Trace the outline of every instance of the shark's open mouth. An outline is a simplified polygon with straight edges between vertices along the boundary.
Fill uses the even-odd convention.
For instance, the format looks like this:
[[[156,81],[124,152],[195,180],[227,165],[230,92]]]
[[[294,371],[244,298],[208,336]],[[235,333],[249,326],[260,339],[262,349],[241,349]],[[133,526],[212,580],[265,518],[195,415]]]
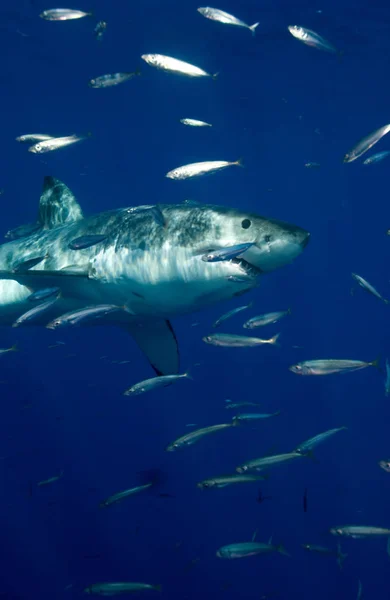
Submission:
[[[245,260],[241,258],[235,258],[230,260],[232,263],[237,265],[241,268],[242,272],[242,274],[247,276],[250,278],[254,279],[263,272],[258,268]]]

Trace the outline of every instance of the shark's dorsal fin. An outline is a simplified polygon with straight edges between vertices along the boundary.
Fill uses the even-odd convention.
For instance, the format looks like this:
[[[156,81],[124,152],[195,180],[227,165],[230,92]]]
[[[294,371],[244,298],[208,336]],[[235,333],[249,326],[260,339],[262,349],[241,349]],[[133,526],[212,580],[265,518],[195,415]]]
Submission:
[[[40,199],[38,219],[44,229],[50,229],[56,226],[77,221],[83,219],[83,213],[73,194],[65,184],[56,178],[49,176],[45,176],[44,180],[42,193]]]

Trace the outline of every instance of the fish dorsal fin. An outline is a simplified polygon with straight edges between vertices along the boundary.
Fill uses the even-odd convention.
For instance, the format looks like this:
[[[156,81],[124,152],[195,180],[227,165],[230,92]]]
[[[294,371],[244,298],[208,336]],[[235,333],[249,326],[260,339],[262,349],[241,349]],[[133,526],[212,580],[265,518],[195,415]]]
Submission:
[[[42,193],[40,199],[38,219],[44,229],[50,229],[56,226],[77,221],[83,219],[83,213],[73,194],[65,184],[56,178],[49,176],[45,176],[44,180]]]

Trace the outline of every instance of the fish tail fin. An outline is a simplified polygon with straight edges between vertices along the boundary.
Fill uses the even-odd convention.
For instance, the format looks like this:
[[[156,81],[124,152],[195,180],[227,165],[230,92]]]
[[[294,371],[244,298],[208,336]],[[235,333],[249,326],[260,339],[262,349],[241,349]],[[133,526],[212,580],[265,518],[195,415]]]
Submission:
[[[372,366],[376,368],[381,371],[382,371],[381,366],[380,368],[380,363],[381,357],[382,356],[378,355],[375,360],[369,363],[368,362],[369,366]]]
[[[137,76],[141,75],[141,69],[139,68],[137,68],[134,73],[134,75],[138,75]]]
[[[243,168],[245,167],[243,160],[243,159],[241,156],[239,159],[233,162],[233,165],[239,166]]]
[[[343,59],[345,52],[344,50],[341,50],[337,52],[338,60],[341,63],[343,63]]]
[[[212,74],[212,78],[215,82],[216,81],[219,75],[219,72],[215,72],[217,73]]]
[[[384,298],[383,301],[384,299],[384,303],[388,305],[390,302],[389,300]]]
[[[249,28],[252,33],[252,35],[255,35],[256,31],[256,29],[260,23],[258,22],[254,23],[253,25],[249,26]]]
[[[163,585],[160,584],[152,586],[154,590],[158,591],[162,591],[162,586]]]
[[[292,310],[291,307],[289,307],[286,312],[287,315],[291,315],[292,314]]]
[[[339,542],[337,545],[337,562],[339,566],[340,570],[342,570],[343,566],[343,564],[348,555],[347,553],[343,553],[341,550],[341,546]]]
[[[278,341],[281,334],[280,333],[276,333],[269,341],[269,344],[274,345],[280,345]]]
[[[189,370],[187,370],[183,375],[183,377],[188,379],[193,380],[193,378]]]
[[[236,416],[232,418],[232,426],[235,427],[240,426],[240,421],[238,417],[239,416]]]
[[[15,343],[15,345],[14,343],[10,349],[10,351],[17,352],[15,351],[19,351],[19,348],[17,343]]]
[[[278,416],[280,415],[282,411],[281,410],[277,410],[277,411],[273,413],[273,416]]]
[[[314,450],[309,450],[302,455],[308,458],[314,462],[318,462],[318,461],[313,451]]]
[[[285,556],[291,557],[289,556],[291,556],[286,550],[283,544],[278,544],[280,545],[276,546],[276,550],[281,554]]]

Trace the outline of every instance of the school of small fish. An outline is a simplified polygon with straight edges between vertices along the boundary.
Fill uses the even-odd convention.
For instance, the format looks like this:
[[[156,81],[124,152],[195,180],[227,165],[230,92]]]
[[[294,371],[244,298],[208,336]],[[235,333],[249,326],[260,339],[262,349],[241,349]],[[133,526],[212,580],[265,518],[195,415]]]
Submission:
[[[294,467],[295,463],[300,463],[303,469],[307,459],[314,459],[314,449],[339,433],[347,439],[348,425],[343,425],[319,433],[280,453],[270,452],[232,465],[231,473],[211,475],[193,485],[201,490],[218,489],[266,480],[270,470],[277,466]],[[202,445],[202,440],[220,432],[233,446],[238,432],[255,425],[265,427],[284,419],[283,411],[266,412],[259,408],[264,400],[259,397],[260,402],[226,400],[224,409],[239,411],[228,422],[198,426],[193,423],[178,428],[178,436],[166,446],[165,451],[172,453],[192,452],[189,446]],[[288,367],[291,373],[303,376],[322,376],[353,372],[372,367],[382,372],[379,357],[369,361],[353,358],[324,358],[307,358]],[[241,326],[246,330],[262,329],[294,318],[294,311],[287,306],[271,307],[270,312],[262,312],[250,303],[233,309],[221,315],[211,326],[217,329],[244,311],[248,316]],[[139,57],[150,67],[163,72],[194,78],[215,80],[217,86],[220,74],[207,71],[207,65],[197,66],[178,58],[160,54],[143,54]],[[15,140],[22,144],[29,144],[28,152],[39,155],[68,147],[94,138],[90,131],[59,136],[46,133],[34,133],[19,135]],[[97,319],[101,321],[119,311],[128,311],[126,305],[93,304],[67,313],[48,322],[46,327],[52,330],[72,328]],[[275,544],[271,538],[263,542],[256,541],[256,532],[252,539],[229,543],[214,550],[214,555],[220,559],[228,560],[275,553],[290,557],[283,544]],[[283,347],[281,332],[265,337],[233,334],[228,332],[209,333],[201,338],[204,343],[218,348],[239,349],[257,348],[263,346]],[[201,160],[173,168],[165,174],[166,178],[176,181],[192,179],[219,172],[234,166],[243,166],[243,159],[222,160],[218,156],[216,160]],[[16,320],[12,326],[19,327],[47,313],[61,296],[61,287],[46,287],[32,293],[28,299],[32,307]],[[176,375],[161,375],[135,383],[122,393],[131,398],[175,384],[184,388],[197,376],[192,370]],[[149,591],[161,591],[161,586],[156,584],[131,582],[95,582],[84,588],[86,594],[108,596]],[[329,533],[334,536],[354,539],[387,538],[387,550],[390,557],[390,529],[375,525],[344,524],[330,526]],[[341,59],[344,52],[317,32],[299,25],[290,25],[286,28],[291,36],[305,45],[334,55]],[[198,7],[196,12],[209,21],[242,29],[248,29],[253,36],[261,37],[261,22],[250,24],[218,8]],[[340,158],[340,162],[351,163],[361,158],[390,131],[390,124],[385,124],[360,139]],[[91,89],[111,88],[136,79],[140,81],[141,69],[127,72],[103,73],[85,81]],[[205,248],[199,260],[212,263],[236,260],[252,247],[252,242],[219,249]],[[46,21],[70,21],[93,17],[92,13],[74,9],[55,8],[42,11],[39,16]],[[328,547],[313,543],[302,543],[302,548],[309,554],[335,558],[341,570],[347,555],[341,550],[339,541],[336,546]],[[112,506],[121,501],[145,492],[155,485],[153,481],[116,492],[99,503],[101,508]],[[111,233],[85,235],[69,241],[68,248],[76,253],[95,246],[103,246]],[[372,284],[360,275],[352,273],[352,279],[361,288],[385,305],[390,303]],[[206,129],[198,135],[212,135],[216,125],[193,117],[180,118],[176,120],[187,127]],[[38,256],[12,266],[14,273],[23,273],[46,261],[50,256]],[[29,235],[40,226],[36,222],[9,231],[5,237],[12,240]],[[149,211],[158,226],[165,227],[165,219],[157,204],[138,209]],[[371,165],[381,162],[390,156],[390,150],[383,150],[366,158],[362,164]],[[106,21],[98,21],[93,30],[96,40],[102,41],[107,28]],[[58,474],[37,482],[38,487],[48,486],[66,477],[62,471]],[[390,397],[390,362],[385,359],[385,395]],[[386,473],[390,473],[390,458],[383,458],[376,464]],[[309,169],[319,169],[320,163],[308,162],[303,165]],[[5,354],[19,349],[15,346],[0,350],[0,354]],[[243,264],[243,280],[252,276]],[[358,598],[362,598],[362,584],[358,581]],[[307,495],[305,490],[303,510],[307,511]],[[229,276],[230,281],[240,281],[240,276]],[[184,433],[184,427],[197,427],[189,432]],[[70,264],[68,270],[77,272]],[[198,134],[188,131],[189,136]]]

